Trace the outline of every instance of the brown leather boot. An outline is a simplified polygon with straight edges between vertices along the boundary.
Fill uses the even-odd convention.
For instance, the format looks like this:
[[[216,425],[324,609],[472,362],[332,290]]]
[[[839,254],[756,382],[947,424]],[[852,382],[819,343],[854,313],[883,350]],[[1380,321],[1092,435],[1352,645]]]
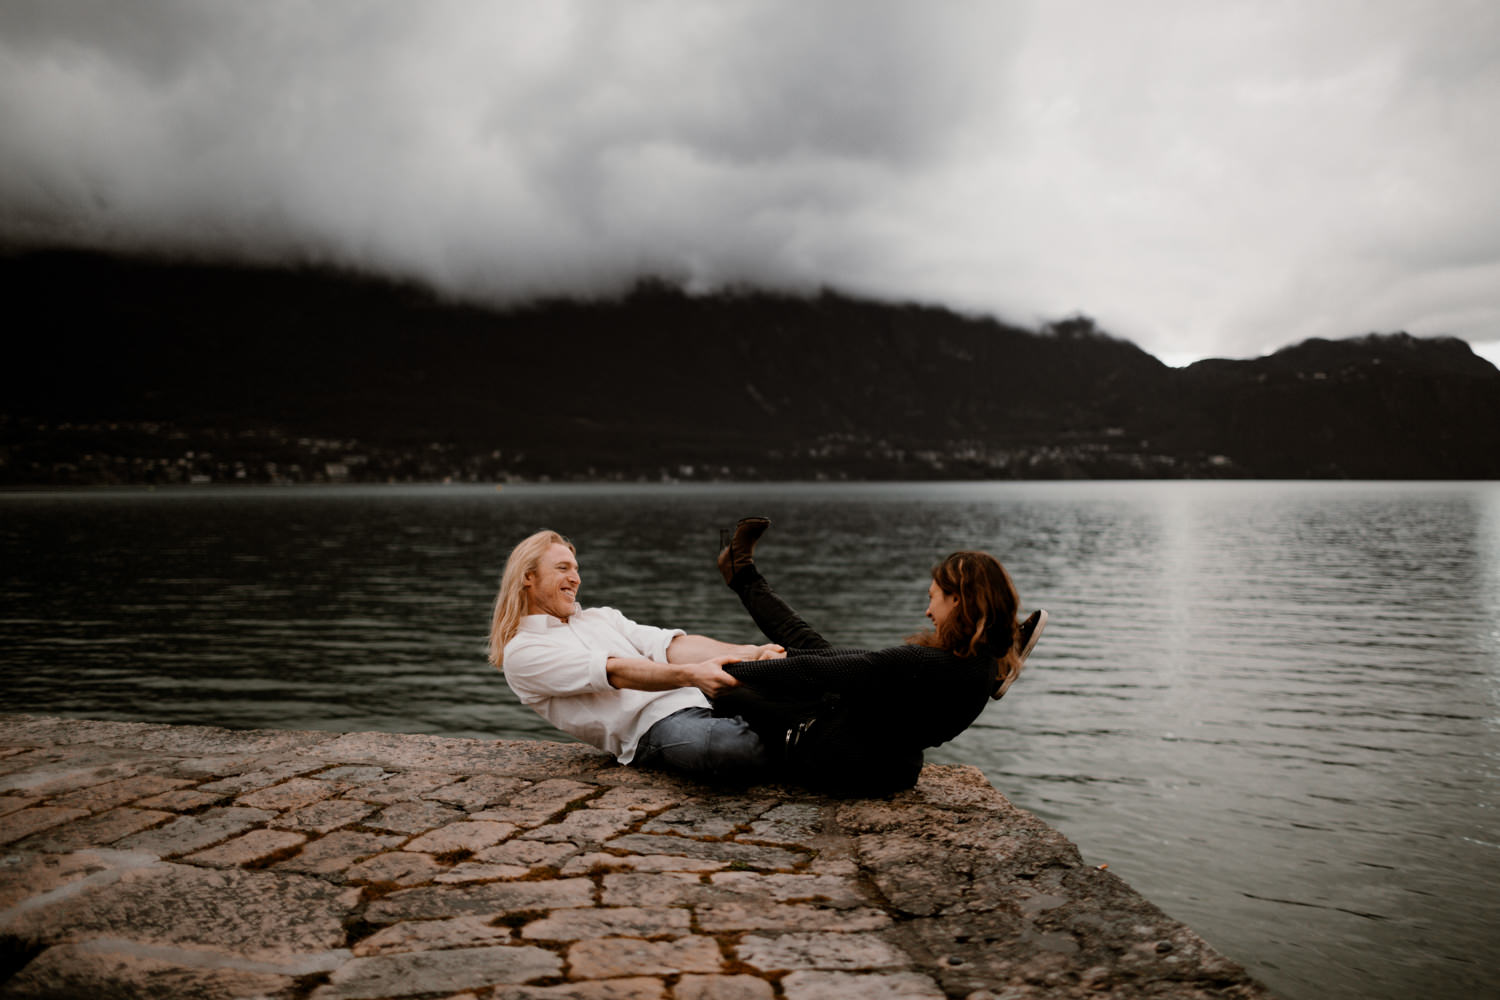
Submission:
[[[732,532],[726,529],[720,531],[722,548],[717,558],[717,564],[727,585],[731,585],[734,578],[741,570],[753,566],[753,549],[756,542],[770,526],[770,518],[754,516],[740,519]]]

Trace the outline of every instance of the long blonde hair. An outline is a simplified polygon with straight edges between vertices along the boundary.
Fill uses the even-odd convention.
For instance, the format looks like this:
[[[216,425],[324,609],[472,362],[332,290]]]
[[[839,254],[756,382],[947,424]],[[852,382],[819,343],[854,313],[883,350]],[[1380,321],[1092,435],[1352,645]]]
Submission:
[[[489,662],[498,667],[502,667],[504,646],[518,631],[521,618],[528,614],[529,604],[524,588],[527,575],[537,570],[542,557],[553,544],[562,544],[576,555],[576,548],[566,537],[553,530],[541,530],[528,537],[515,546],[507,560],[493,611],[488,653]]]

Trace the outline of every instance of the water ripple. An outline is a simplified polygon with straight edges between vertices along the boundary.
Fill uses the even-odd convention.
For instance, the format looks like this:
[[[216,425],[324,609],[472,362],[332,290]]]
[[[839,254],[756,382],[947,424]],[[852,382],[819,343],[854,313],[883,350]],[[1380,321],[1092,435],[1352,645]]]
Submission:
[[[517,703],[483,654],[493,592],[508,546],[544,524],[578,540],[587,602],[616,606],[631,616],[746,642],[757,635],[713,569],[718,527],[749,511],[769,511],[776,523],[758,552],[769,577],[837,642],[879,647],[922,628],[927,568],[953,548],[990,548],[1008,564],[1028,608],[1047,607],[1052,624],[1020,683],[963,735],[930,758],[978,764],[998,787],[1256,972],[1287,1000],[1477,996],[1490,986],[1464,954],[1487,955],[1500,910],[1492,890],[1500,813],[1500,484],[1029,483],[844,486],[428,488],[0,494],[0,631],[7,709],[167,722],[557,738],[538,717]]]

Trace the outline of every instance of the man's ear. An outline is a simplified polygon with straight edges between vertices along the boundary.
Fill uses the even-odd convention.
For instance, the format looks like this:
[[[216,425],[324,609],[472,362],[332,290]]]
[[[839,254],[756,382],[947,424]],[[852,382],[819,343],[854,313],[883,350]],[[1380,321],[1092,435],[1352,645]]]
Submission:
[[[523,576],[523,580],[521,586],[522,589],[526,589],[530,587],[533,581],[534,575],[534,571],[527,571]]]

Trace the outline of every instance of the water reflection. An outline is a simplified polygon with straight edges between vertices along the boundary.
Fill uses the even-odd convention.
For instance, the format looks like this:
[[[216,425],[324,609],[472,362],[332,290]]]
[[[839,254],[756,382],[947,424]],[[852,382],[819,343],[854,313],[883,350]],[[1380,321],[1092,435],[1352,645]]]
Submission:
[[[1132,505],[1120,519],[1116,551],[1129,575],[1101,582],[1117,565],[1101,557],[1092,578],[1072,579],[1055,604],[1087,619],[1087,642],[1047,652],[1082,659],[1066,685],[1049,669],[1048,689],[1013,707],[1028,729],[997,767],[1010,781],[1047,784],[1041,809],[1089,846],[1114,842],[1106,858],[1170,910],[1217,938],[1250,930],[1276,970],[1264,975],[1289,995],[1312,982],[1322,996],[1437,995],[1463,996],[1483,980],[1473,957],[1483,953],[1497,909],[1473,874],[1493,872],[1494,855],[1473,841],[1496,829],[1493,808],[1494,761],[1493,686],[1477,684],[1495,658],[1493,594],[1480,584],[1496,552],[1477,538],[1486,489],[1195,484],[1162,498],[1153,521]],[[1084,761],[1073,749],[1085,730],[1068,726],[1068,717],[1091,720],[1122,757]],[[1406,950],[1403,962],[1385,966],[1328,944],[1329,931],[1340,940]],[[1439,953],[1413,950],[1404,942],[1441,926],[1447,934]],[[1450,925],[1455,906],[1480,918],[1462,929]],[[1122,839],[1118,827],[1160,835]],[[1058,779],[1087,773],[1087,785]]]
[[[1493,484],[1088,483],[838,487],[251,490],[0,496],[7,709],[105,717],[294,728],[375,729],[482,736],[554,736],[514,700],[482,655],[490,604],[508,546],[540,526],[555,527],[579,541],[585,597],[643,619],[745,640],[755,633],[712,567],[718,528],[745,513],[770,512],[777,524],[761,550],[767,572],[831,638],[851,644],[888,645],[922,626],[928,567],[956,547],[990,548],[1008,564],[1028,607],[1047,606],[1054,622],[1016,692],[936,758],[978,764],[1010,797],[1060,826],[1085,849],[1290,997],[1473,997],[1489,987],[1483,960],[1499,913],[1491,889],[1496,868],[1500,676],[1500,488]]]

